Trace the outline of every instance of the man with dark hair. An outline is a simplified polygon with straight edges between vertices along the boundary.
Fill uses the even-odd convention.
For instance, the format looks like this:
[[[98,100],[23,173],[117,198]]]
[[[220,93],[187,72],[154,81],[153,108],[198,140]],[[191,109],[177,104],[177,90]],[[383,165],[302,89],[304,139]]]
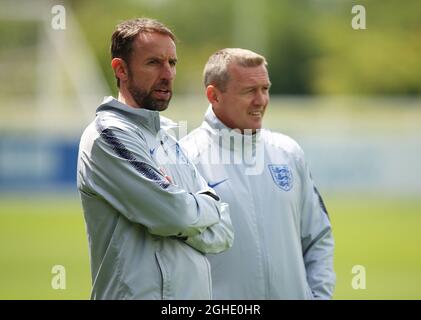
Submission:
[[[172,95],[172,93],[170,85],[175,76],[175,67],[177,60],[175,52],[175,37],[171,31],[161,23],[155,20],[149,19],[136,19],[123,22],[118,25],[112,36],[111,52],[112,64],[117,80],[117,85],[121,92],[120,97],[130,97],[133,101],[128,101],[128,104],[151,110],[162,111],[167,108]],[[167,71],[171,73],[166,75],[157,80],[157,74],[153,73],[154,68],[153,64],[158,64],[158,60],[143,61],[151,54],[150,50],[161,51],[169,54],[168,58],[169,68]],[[125,81],[127,81],[127,85],[122,87],[120,85],[121,77]],[[137,61],[142,61],[145,65],[137,65]],[[142,41],[134,41],[139,38]]]
[[[124,61],[130,61],[130,56],[133,51],[133,43],[136,37],[141,33],[157,33],[168,37],[175,42],[176,38],[172,31],[160,22],[156,20],[142,18],[144,19],[138,19],[128,20],[121,23],[117,26],[112,36],[111,43],[111,59],[120,58]],[[117,82],[117,86],[120,87],[120,80],[116,75]]]
[[[208,261],[204,254],[221,252],[232,246],[233,234],[227,205],[222,203],[181,150],[177,142],[167,131],[176,125],[170,120],[160,116],[159,112],[167,108],[172,95],[172,84],[175,76],[177,58],[174,36],[170,30],[158,21],[144,18],[126,21],[118,25],[112,37],[112,64],[119,88],[118,98],[106,97],[97,110],[96,117],[83,133],[80,144],[77,176],[89,241],[93,287],[92,299],[212,299],[211,275]]]
[[[334,245],[331,226],[326,209],[313,181],[301,147],[288,136],[262,129],[262,120],[269,102],[270,81],[265,57],[251,51],[237,48],[227,48],[217,52],[210,57],[204,69],[204,79],[209,106],[203,124],[180,142],[207,181],[230,206],[231,218],[236,234],[236,241],[231,249],[219,255],[209,256],[212,268],[214,299],[328,299],[332,297],[335,281],[333,266],[333,253]],[[215,161],[215,154],[223,154],[219,161]]]

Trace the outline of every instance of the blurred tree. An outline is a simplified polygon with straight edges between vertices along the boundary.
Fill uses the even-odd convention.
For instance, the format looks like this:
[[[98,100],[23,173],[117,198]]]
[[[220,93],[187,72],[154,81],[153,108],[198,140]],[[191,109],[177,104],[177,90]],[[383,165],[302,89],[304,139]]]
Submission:
[[[175,89],[177,93],[189,93],[202,94],[203,87],[201,78],[203,67],[210,54],[223,47],[244,46],[264,54],[268,58],[270,73],[273,84],[272,94],[421,94],[421,7],[421,0],[398,1],[364,0],[359,1],[345,0],[341,1],[301,0],[232,1],[156,0],[87,1],[73,0],[68,2],[72,5],[102,67],[112,90],[116,93],[114,76],[109,65],[109,47],[110,37],[115,25],[122,20],[142,16],[157,18],[173,28],[179,39],[178,47],[179,63]],[[367,30],[354,30],[351,26],[352,15],[351,10],[354,4],[365,5],[367,13]],[[244,24],[238,19],[245,19]]]
[[[320,57],[312,61],[316,76],[312,84],[314,92],[322,94],[385,94],[406,95],[421,94],[421,41],[421,2],[416,0],[402,2],[394,0],[388,1],[370,0],[372,1],[358,1],[366,7],[367,15],[367,30],[353,30],[350,25],[350,9],[355,2],[348,1],[337,5],[335,10],[329,10],[322,12],[318,27],[314,33],[323,53]]]

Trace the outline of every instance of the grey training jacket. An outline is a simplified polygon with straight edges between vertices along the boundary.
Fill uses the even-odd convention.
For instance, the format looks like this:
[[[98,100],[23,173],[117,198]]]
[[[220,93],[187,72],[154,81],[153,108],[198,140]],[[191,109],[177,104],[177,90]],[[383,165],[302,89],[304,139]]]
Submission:
[[[330,222],[326,210],[312,179],[302,149],[294,140],[284,135],[261,129],[258,134],[246,136],[228,129],[217,117],[209,106],[204,123],[180,142],[203,176],[219,195],[230,207],[230,214],[235,232],[235,241],[231,249],[219,255],[209,255],[212,270],[214,299],[328,299],[332,297],[335,281],[335,274],[333,268],[333,256],[334,244]]]
[[[233,241],[233,233],[227,205],[219,200],[180,149],[175,139],[166,132],[175,125],[155,111],[132,108],[108,96],[97,110],[96,118],[86,129],[81,138],[77,174],[77,182],[82,202],[89,243],[92,279],[92,299],[211,299],[212,295],[210,265],[204,253],[219,253],[230,247]],[[170,176],[170,183],[165,176]]]

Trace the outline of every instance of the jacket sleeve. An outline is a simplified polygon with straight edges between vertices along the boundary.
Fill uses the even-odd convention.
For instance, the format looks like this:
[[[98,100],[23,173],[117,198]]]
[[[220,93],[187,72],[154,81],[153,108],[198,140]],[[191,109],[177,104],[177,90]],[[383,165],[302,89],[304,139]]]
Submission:
[[[208,228],[201,233],[187,239],[186,243],[202,253],[209,254],[214,254],[222,252],[232,247],[234,236],[233,228],[230,217],[228,204],[220,201],[214,190],[208,187],[204,178],[195,169],[196,179],[199,188],[203,188],[203,191],[199,191],[199,193],[210,193],[215,194],[218,199],[218,204],[220,215],[220,222]]]
[[[83,183],[86,189],[101,197],[132,222],[143,225],[153,234],[161,236],[191,237],[202,232],[208,227],[220,222],[218,206],[218,201],[206,194],[190,193],[168,182],[154,163],[150,156],[149,149],[144,138],[140,133],[115,127],[103,127],[98,122],[96,128],[99,135],[93,143],[90,155],[83,152],[80,156],[81,165],[79,170],[86,170],[80,176],[90,176]]]
[[[218,199],[219,211],[221,219],[218,224],[214,224],[214,225],[208,228],[201,233],[187,239],[186,242],[189,245],[199,251],[206,254],[211,253],[219,253],[231,248],[234,241],[234,230],[232,226],[231,219],[229,212],[229,207],[227,203],[222,202]],[[206,185],[207,189],[200,192],[214,193],[213,189],[211,189]],[[200,175],[200,180],[204,180]]]
[[[233,242],[234,238],[234,234],[229,214],[229,207],[227,203],[221,203],[220,208],[221,218],[220,223],[214,225],[208,228],[201,233],[187,239],[185,242],[197,250],[205,254],[214,254],[222,252],[232,247]]]
[[[322,199],[314,184],[308,167],[304,159],[303,153],[301,158],[302,190],[301,233],[301,237],[302,247],[308,283],[315,299],[328,299],[332,298],[336,278],[333,268],[333,264],[334,242],[328,214]]]

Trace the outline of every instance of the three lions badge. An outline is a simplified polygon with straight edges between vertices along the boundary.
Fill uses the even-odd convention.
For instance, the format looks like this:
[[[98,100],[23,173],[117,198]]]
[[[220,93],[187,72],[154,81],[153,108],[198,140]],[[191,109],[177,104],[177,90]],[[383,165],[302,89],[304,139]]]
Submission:
[[[268,165],[270,173],[271,173],[273,180],[277,186],[281,189],[285,191],[290,191],[293,185],[293,180],[292,173],[290,169],[287,165],[275,165],[271,164],[269,165]]]

